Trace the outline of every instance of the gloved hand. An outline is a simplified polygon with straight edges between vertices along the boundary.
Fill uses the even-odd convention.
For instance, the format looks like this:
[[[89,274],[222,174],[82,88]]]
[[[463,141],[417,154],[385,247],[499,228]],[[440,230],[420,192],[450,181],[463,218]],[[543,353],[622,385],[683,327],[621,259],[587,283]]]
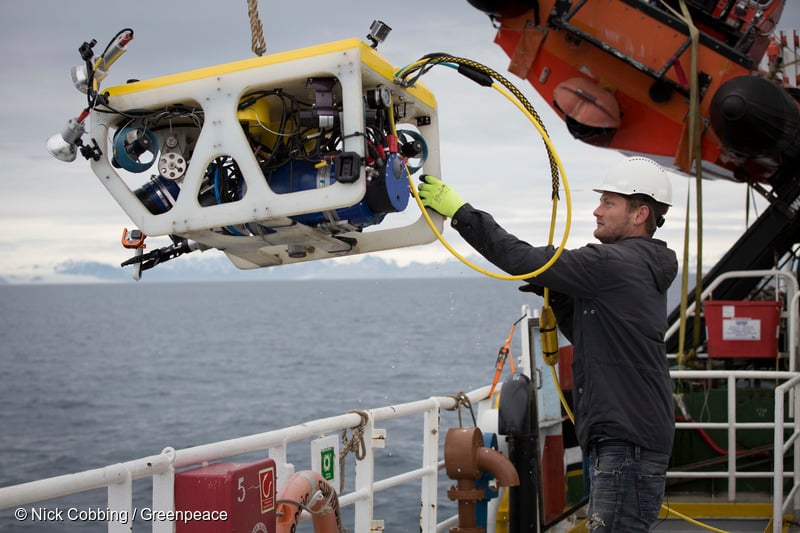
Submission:
[[[422,182],[418,187],[419,195],[423,205],[431,208],[445,217],[452,218],[458,209],[466,203],[461,198],[451,187],[432,175],[423,175],[421,178]]]

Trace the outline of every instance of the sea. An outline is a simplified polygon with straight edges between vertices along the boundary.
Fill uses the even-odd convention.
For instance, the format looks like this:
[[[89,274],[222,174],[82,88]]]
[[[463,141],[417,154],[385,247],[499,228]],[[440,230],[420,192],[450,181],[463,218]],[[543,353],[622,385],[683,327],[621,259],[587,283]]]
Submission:
[[[0,487],[97,468],[160,453],[167,446],[178,449],[276,429],[318,418],[475,389],[491,383],[498,351],[527,304],[538,310],[542,299],[518,290],[520,283],[477,277],[432,279],[262,281],[0,286]],[[0,511],[0,532],[61,531],[106,531],[105,522],[67,518],[66,509],[82,511],[107,507],[104,489],[24,507],[28,518],[18,519],[13,508]],[[420,467],[421,455],[420,430],[400,426],[387,428],[387,444],[378,460],[389,464],[387,473]],[[387,530],[419,532],[419,485],[406,493],[392,494],[376,506],[376,519],[386,520]],[[134,481],[134,506],[149,506],[149,480]],[[32,508],[63,511],[63,519],[32,520]],[[299,470],[310,467],[306,452],[290,459]],[[459,424],[455,412],[442,414],[442,426]],[[518,329],[512,343],[512,355],[517,358],[520,344]],[[133,523],[133,531],[150,531],[149,523]],[[308,521],[298,531],[312,531]],[[438,498],[447,501],[445,485]]]

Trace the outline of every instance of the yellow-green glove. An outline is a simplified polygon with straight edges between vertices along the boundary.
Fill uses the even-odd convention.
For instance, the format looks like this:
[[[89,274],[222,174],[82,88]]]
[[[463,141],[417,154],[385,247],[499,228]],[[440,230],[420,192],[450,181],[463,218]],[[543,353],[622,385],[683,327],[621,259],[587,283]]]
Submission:
[[[423,175],[421,178],[422,182],[418,187],[419,196],[423,205],[431,208],[445,217],[452,218],[458,209],[466,203],[461,198],[451,187],[432,175]]]

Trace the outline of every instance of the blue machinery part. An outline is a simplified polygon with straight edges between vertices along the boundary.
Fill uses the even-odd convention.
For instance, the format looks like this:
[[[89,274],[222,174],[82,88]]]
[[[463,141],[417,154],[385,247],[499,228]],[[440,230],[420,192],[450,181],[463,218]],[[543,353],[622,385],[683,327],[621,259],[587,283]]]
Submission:
[[[178,196],[180,189],[177,183],[159,175],[151,177],[149,181],[133,192],[148,210],[153,214],[161,214],[167,212],[174,204]]]
[[[379,169],[377,174],[368,179],[366,194],[360,202],[352,206],[335,210],[334,213],[338,220],[346,220],[354,226],[361,228],[380,223],[387,213],[404,211],[409,201],[408,177],[402,158],[396,154],[390,154],[387,158],[385,167]],[[302,191],[332,185],[336,180],[337,164],[341,167],[348,159],[337,158],[336,162],[317,168],[312,162],[296,160],[281,167],[267,176],[267,181],[271,189],[278,194]],[[329,213],[317,212],[292,217],[296,222],[312,226],[329,221]]]
[[[387,213],[403,211],[407,207],[409,199],[408,176],[403,158],[393,153],[388,155],[384,166],[370,171],[365,197],[355,205],[330,211],[301,214],[291,217],[295,222],[310,226],[338,220],[345,221],[359,229],[380,223]],[[353,176],[357,177],[360,161],[355,154],[343,153],[336,157],[332,163],[316,164],[310,161],[294,160],[267,174],[266,179],[269,186],[277,195],[327,187],[338,181],[345,182],[353,181]],[[166,213],[174,204],[180,192],[178,184],[161,176],[155,176],[134,192],[152,214]]]
[[[113,137],[113,157],[112,164],[117,167],[135,173],[143,172],[150,168],[155,160],[158,152],[158,142],[156,136],[151,130],[141,127],[123,127]],[[146,153],[152,154],[151,159],[139,160]]]
[[[490,482],[495,476],[488,471],[484,471],[481,477],[476,482],[476,488],[480,488],[484,490],[484,498],[476,502],[476,524],[484,528],[487,528],[488,518],[488,504],[490,500],[499,496],[499,490],[490,488]],[[498,449],[497,433],[483,433],[484,447],[495,450]]]

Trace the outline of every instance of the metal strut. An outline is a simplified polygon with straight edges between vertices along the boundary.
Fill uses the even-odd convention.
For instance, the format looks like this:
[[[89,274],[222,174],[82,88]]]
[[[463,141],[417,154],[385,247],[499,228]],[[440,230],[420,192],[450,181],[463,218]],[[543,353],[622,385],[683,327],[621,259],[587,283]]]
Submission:
[[[122,267],[133,265],[138,265],[141,271],[151,269],[159,264],[170,260],[182,255],[200,249],[199,243],[175,236],[170,236],[174,244],[157,249],[147,253],[135,256],[121,263]]]

